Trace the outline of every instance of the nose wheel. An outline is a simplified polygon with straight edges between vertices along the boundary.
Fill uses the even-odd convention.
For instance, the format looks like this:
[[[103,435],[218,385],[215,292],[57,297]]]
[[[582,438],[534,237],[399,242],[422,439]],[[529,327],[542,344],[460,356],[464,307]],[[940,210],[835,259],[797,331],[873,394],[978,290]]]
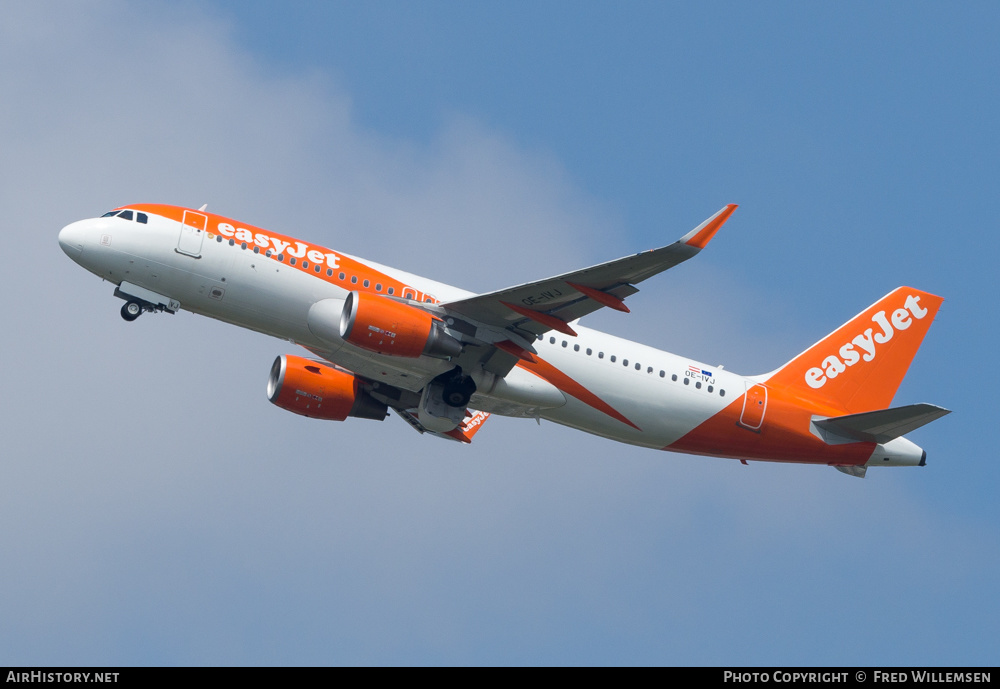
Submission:
[[[142,313],[143,309],[142,305],[138,301],[130,300],[123,305],[120,312],[123,319],[129,322],[136,320]]]

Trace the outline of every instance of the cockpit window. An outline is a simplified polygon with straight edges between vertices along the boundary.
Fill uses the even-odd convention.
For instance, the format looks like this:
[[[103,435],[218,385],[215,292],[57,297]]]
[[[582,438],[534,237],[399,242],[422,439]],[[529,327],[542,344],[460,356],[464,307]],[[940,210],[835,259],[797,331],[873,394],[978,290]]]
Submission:
[[[101,216],[103,218],[112,217],[116,216],[129,221],[133,221],[133,212],[135,216],[134,220],[143,224],[148,224],[148,214],[131,210],[114,210],[108,212]]]

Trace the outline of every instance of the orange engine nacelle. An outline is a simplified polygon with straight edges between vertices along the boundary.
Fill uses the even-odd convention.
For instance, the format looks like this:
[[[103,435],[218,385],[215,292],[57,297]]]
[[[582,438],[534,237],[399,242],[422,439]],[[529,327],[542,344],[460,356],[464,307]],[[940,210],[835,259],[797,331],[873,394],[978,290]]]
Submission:
[[[272,366],[267,385],[267,391],[270,401],[279,407],[297,414],[318,419],[342,421],[349,417],[355,417],[382,420],[387,416],[387,405],[377,401],[362,388],[359,380],[352,374],[322,363],[291,355],[279,355]]]
[[[440,320],[425,311],[385,297],[352,291],[348,295],[341,315],[340,334],[343,339],[361,348],[381,354],[410,358],[426,355],[438,358],[447,358],[461,354],[462,343],[446,333]]]

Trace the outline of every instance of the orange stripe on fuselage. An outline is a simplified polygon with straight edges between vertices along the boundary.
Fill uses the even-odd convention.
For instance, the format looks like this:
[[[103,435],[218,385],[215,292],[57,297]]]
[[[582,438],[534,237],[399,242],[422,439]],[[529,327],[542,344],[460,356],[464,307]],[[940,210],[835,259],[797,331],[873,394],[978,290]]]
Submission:
[[[516,365],[555,385],[560,390],[569,394],[590,406],[640,431],[642,430],[627,418],[599,397],[556,367],[536,355],[534,363],[522,359]]]
[[[248,247],[242,250],[252,251],[255,245],[260,249],[259,255],[348,290],[354,290],[387,296],[391,287],[393,296],[421,302],[439,303],[438,299],[388,276],[360,262],[324,247],[210,213],[176,206],[161,204],[138,204],[119,207],[122,209],[132,209],[159,216],[182,223],[185,210],[208,217],[207,236],[214,241],[216,236],[222,236],[225,240],[234,239],[236,247],[241,247],[244,241]],[[273,254],[268,258],[265,253],[269,248]],[[345,274],[344,280],[339,279],[340,272]],[[334,271],[332,275],[327,275],[327,269]],[[351,277],[356,277],[358,282],[351,282]],[[284,260],[277,260],[280,254]],[[367,279],[369,286],[363,286]],[[316,272],[316,265],[321,269]]]
[[[725,408],[676,441],[662,449],[688,453],[742,459],[842,465],[862,465],[869,459],[875,447],[876,443],[847,443],[839,445],[829,445],[810,432],[810,422],[813,415],[828,417],[840,415],[841,411],[820,405],[804,406],[769,388],[767,407],[763,422],[758,430],[749,429],[739,423],[743,412],[745,394],[738,397]]]

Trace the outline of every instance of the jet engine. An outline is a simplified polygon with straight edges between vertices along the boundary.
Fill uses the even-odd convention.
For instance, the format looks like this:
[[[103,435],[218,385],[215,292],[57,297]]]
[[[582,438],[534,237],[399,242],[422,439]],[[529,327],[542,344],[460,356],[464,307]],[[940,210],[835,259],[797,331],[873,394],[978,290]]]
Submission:
[[[425,311],[385,297],[352,291],[348,295],[341,315],[340,334],[343,339],[361,348],[381,354],[410,358],[416,358],[422,355],[445,359],[461,354],[462,343],[446,332],[440,320]]]
[[[272,366],[267,383],[267,393],[270,401],[281,408],[306,417],[328,420],[342,421],[349,417],[383,420],[388,414],[387,405],[379,402],[363,389],[359,380],[352,374],[326,364],[291,355],[279,355]]]

